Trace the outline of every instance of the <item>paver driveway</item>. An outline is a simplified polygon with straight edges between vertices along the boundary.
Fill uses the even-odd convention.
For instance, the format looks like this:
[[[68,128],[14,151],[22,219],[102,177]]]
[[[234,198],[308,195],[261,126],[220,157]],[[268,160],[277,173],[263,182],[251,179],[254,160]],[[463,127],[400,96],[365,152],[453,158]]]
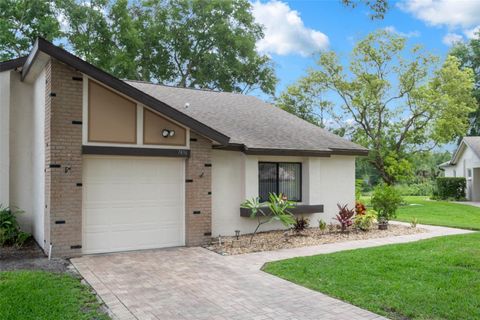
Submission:
[[[469,232],[464,230],[439,227],[428,227],[431,232],[404,236],[338,243],[309,247],[225,257],[202,248],[178,248],[80,257],[71,261],[85,279],[90,283],[118,319],[233,319],[261,320],[266,319],[336,319],[340,320],[361,319],[385,319],[377,315],[325,295],[294,284],[263,272],[259,269],[265,261],[277,260],[296,256],[317,254],[393,243],[408,242],[436,236]]]
[[[94,256],[88,256],[73,260],[74,264],[87,281],[91,284],[109,307],[118,319],[233,319],[257,320],[270,319],[381,319],[377,315],[262,272],[244,266],[236,260],[227,258],[202,248],[176,248],[168,249]]]

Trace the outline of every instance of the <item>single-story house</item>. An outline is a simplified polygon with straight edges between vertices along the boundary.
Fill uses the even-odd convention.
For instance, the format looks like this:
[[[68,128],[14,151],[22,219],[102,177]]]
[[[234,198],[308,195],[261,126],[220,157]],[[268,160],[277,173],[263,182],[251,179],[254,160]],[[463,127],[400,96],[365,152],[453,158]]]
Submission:
[[[0,63],[0,203],[23,210],[19,220],[24,229],[31,232],[40,246],[54,256],[64,256],[178,246],[196,246],[220,235],[234,235],[237,229],[242,234],[252,232],[256,224],[239,205],[246,199],[257,197],[266,198],[269,192],[283,193],[299,204],[293,212],[307,215],[315,226],[320,218],[330,223],[337,211],[336,203],[354,203],[355,156],[367,155],[368,150],[298,118],[257,98],[240,94],[172,87],[145,82],[120,80],[39,37],[28,56]],[[267,228],[280,228],[274,224]]]
[[[444,172],[445,177],[466,177],[466,199],[473,201],[480,201],[480,136],[470,136],[463,138],[453,155],[450,161],[443,163],[439,166]]]

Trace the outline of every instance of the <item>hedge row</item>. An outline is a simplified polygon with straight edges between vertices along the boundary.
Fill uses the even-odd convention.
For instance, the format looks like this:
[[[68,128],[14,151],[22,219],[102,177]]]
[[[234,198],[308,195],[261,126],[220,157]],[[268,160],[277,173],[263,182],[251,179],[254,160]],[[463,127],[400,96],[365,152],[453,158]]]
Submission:
[[[436,179],[437,185],[438,198],[442,199],[451,199],[460,200],[465,199],[466,181],[465,177],[441,177]]]

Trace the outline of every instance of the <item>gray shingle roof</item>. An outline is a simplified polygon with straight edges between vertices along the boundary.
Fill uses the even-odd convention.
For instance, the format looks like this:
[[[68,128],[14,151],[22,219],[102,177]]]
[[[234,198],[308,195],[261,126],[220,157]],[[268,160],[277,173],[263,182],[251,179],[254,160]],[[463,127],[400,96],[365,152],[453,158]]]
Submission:
[[[255,97],[234,93],[189,89],[166,86],[136,81],[125,81],[129,84],[212,128],[229,137],[231,144],[240,144],[252,149],[283,149],[313,151],[330,151],[336,149],[355,152],[362,152],[368,150],[362,147],[303,120]],[[184,107],[187,102],[189,107]]]
[[[464,142],[468,145],[477,156],[480,156],[480,136],[469,136],[463,138]]]
[[[476,156],[480,158],[480,136],[468,136],[463,138],[461,142],[455,151],[449,163],[451,165],[455,165],[460,158],[461,155],[467,146],[474,152]]]

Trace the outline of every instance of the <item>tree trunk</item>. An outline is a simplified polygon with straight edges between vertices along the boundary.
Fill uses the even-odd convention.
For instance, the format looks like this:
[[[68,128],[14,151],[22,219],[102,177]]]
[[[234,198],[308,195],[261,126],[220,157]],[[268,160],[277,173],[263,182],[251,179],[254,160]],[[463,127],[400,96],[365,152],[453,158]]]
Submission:
[[[395,178],[387,173],[383,163],[383,159],[380,157],[376,157],[376,159],[372,160],[371,163],[378,171],[383,181],[388,185],[393,185],[395,182]]]

